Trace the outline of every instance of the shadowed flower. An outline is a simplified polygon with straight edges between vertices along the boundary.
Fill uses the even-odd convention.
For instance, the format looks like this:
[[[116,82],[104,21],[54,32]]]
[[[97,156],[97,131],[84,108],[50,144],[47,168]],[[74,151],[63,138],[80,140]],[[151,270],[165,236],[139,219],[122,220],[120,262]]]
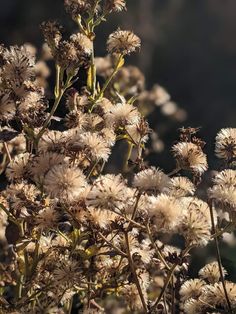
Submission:
[[[0,91],[0,121],[8,121],[14,118],[16,110],[16,106],[14,101],[11,98],[10,94],[4,92],[4,93]]]
[[[6,174],[7,178],[11,181],[22,179],[23,179],[24,176],[27,169],[26,169],[29,159],[30,154],[28,153],[21,153],[23,154],[16,155],[9,164],[6,170]]]

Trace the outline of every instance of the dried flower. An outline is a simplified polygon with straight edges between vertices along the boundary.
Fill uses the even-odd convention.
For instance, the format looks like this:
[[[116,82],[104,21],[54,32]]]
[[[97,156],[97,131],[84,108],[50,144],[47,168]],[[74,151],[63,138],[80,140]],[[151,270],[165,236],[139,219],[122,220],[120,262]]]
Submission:
[[[210,241],[211,235],[211,225],[209,221],[206,217],[201,211],[196,209],[197,210],[186,211],[181,221],[181,223],[179,227],[179,233],[182,234],[185,239],[186,243],[186,246],[205,246]]]
[[[198,297],[202,294],[204,286],[206,286],[206,284],[203,280],[199,279],[191,279],[184,282],[184,283],[181,287],[179,292],[181,297],[181,301],[184,302],[191,298],[198,299]]]
[[[205,171],[206,171],[208,167],[207,162],[206,155],[205,155],[200,147],[193,143],[187,142],[180,142],[176,144],[172,148],[175,159],[176,157],[178,167],[182,169],[190,170],[197,173],[201,174]]]
[[[125,9],[126,7],[126,1],[124,0],[106,0],[104,6],[105,11],[112,12],[119,12]]]
[[[0,121],[8,121],[14,118],[16,110],[16,106],[14,101],[9,93],[4,93],[0,91]]]
[[[123,127],[130,124],[136,124],[138,123],[140,119],[140,115],[137,109],[132,105],[124,102],[122,103],[118,103],[117,105],[113,106],[109,112],[105,114],[105,119],[108,127]]]
[[[220,281],[221,276],[220,273],[218,262],[214,261],[206,265],[201,269],[200,268],[199,275],[200,277],[206,280],[211,284],[213,284]],[[227,272],[222,266],[223,274],[226,275],[227,273]]]
[[[220,306],[224,308],[225,309],[227,308],[227,304],[225,296],[225,294],[222,282],[218,282],[220,283],[216,283],[213,285],[207,285],[205,289],[204,288],[203,301],[204,301],[213,306]],[[225,282],[225,286],[229,301],[233,309],[236,307],[236,284],[232,282],[226,281]]]
[[[163,191],[168,185],[170,180],[168,176],[163,173],[160,169],[153,167],[150,168],[142,171],[136,174],[133,181],[133,186],[138,188],[142,191],[148,191],[163,192]]]
[[[155,196],[150,197],[150,204],[147,205],[147,209],[150,216],[152,220],[158,231],[163,232],[174,232],[180,221],[182,214],[182,210],[180,204],[177,199],[168,196],[164,194],[161,194],[157,197],[153,197]]]
[[[175,197],[182,197],[192,195],[194,194],[195,190],[196,189],[194,184],[187,178],[178,176],[179,177],[175,177],[170,180],[168,188],[168,193]]]
[[[80,194],[86,186],[86,182],[85,177],[81,170],[79,168],[71,166],[71,167],[66,164],[64,165],[56,165],[46,174],[44,182],[44,186],[46,193],[52,197],[57,198],[62,201],[70,202],[79,197]]]
[[[223,129],[218,133],[216,137],[216,141],[215,152],[217,157],[221,159],[230,160],[236,157],[236,129],[234,128],[227,128]]]
[[[141,42],[140,38],[130,31],[125,31],[118,29],[118,30],[109,35],[109,37],[107,43],[107,49],[109,53],[118,53],[124,55],[126,55],[136,51],[136,50],[140,48]]]
[[[14,158],[9,164],[6,170],[6,174],[7,178],[11,181],[23,179],[27,169],[27,162],[28,164],[30,154],[28,153],[23,153],[14,157]]]
[[[101,176],[97,179],[95,181],[87,197],[86,202],[87,206],[90,206],[98,208],[111,209],[119,208],[120,206],[124,206],[126,198],[126,187],[125,183],[123,179],[120,175],[116,176],[115,175],[107,174],[108,175]]]

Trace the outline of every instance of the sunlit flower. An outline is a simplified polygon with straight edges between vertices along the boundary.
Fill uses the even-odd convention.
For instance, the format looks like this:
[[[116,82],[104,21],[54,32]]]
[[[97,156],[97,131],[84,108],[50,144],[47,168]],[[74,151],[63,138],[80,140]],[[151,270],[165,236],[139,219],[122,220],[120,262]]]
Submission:
[[[146,191],[150,191],[161,192],[167,187],[170,180],[168,176],[163,173],[160,169],[153,167],[146,169],[138,173],[134,176],[133,185],[133,186],[138,188],[141,190]]]
[[[136,124],[138,123],[140,119],[140,115],[137,109],[133,105],[123,102],[124,103],[119,103],[113,106],[110,111],[106,114],[105,113],[105,118],[106,122],[109,127],[123,127],[130,124]]]
[[[119,12],[126,8],[126,1],[124,0],[106,0],[105,3],[105,10],[107,10],[109,12]]]
[[[199,275],[200,277],[206,280],[210,283],[213,284],[219,281],[221,277],[219,267],[218,262],[215,261],[205,265],[201,270],[200,268]],[[227,273],[227,272],[222,266],[223,274],[224,275],[228,274]]]
[[[107,43],[107,49],[109,53],[119,53],[125,55],[129,54],[136,51],[136,50],[140,48],[141,42],[140,38],[130,31],[125,31],[118,29],[118,30],[109,35],[109,37]]]
[[[154,197],[154,196],[150,198],[150,203],[148,206],[148,212],[152,220],[158,231],[162,231],[164,232],[168,231],[170,232],[174,232],[174,231],[180,222],[180,220],[182,217],[182,209],[178,200],[173,197],[170,197],[164,194],[160,194],[158,197]]]
[[[172,148],[175,159],[176,157],[177,162],[177,166],[183,169],[190,170],[197,173],[201,174],[206,171],[208,167],[207,162],[206,155],[205,155],[200,147],[193,143],[187,142],[180,142],[176,144]]]
[[[77,198],[86,186],[86,182],[85,177],[81,170],[79,168],[71,166],[71,167],[66,164],[64,165],[56,165],[46,174],[44,182],[44,188],[47,194],[48,194],[52,197],[58,198],[58,199],[70,202]]]
[[[198,299],[198,298],[201,294],[203,290],[203,288],[206,284],[203,280],[199,279],[191,279],[186,281],[185,281],[183,285],[181,287],[179,292],[181,297],[181,301],[184,302],[191,298]]]
[[[35,223],[38,229],[44,230],[48,230],[51,228],[55,228],[57,225],[59,218],[59,214],[54,207],[47,207],[39,211],[35,218]]]
[[[125,203],[126,197],[126,188],[127,188],[123,179],[120,175],[116,176],[115,175],[107,174],[108,175],[101,176],[97,179],[95,181],[87,197],[86,202],[87,206],[93,206],[97,208],[113,209],[122,205]]]
[[[218,282],[220,283],[216,283],[213,285],[207,285],[205,289],[204,288],[203,300],[207,302],[209,304],[213,306],[220,306],[224,308],[225,309],[227,309],[227,302],[225,296],[225,294],[222,282]],[[232,308],[236,308],[236,284],[232,282],[226,281],[225,282],[225,286],[227,295]]]
[[[174,177],[170,180],[168,188],[168,193],[175,197],[182,197],[192,195],[194,194],[196,188],[194,184],[187,178],[178,176],[179,177]]]
[[[215,152],[217,157],[221,159],[224,159],[229,160],[235,157],[236,157],[236,129],[234,128],[224,128],[226,129],[221,129],[221,131],[217,134],[216,139]]]

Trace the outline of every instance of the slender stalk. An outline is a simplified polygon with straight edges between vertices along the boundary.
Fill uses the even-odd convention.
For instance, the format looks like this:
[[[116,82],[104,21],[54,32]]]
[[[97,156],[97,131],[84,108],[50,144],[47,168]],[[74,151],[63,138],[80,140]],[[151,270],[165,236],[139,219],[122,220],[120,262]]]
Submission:
[[[7,155],[9,162],[13,161],[12,160],[8,147],[7,143],[5,142],[3,142],[3,145]]]
[[[138,290],[141,301],[143,306],[144,312],[144,313],[148,313],[148,309],[146,303],[142,290],[136,271],[131,254],[130,249],[128,237],[128,233],[126,231],[125,233],[125,237],[127,249],[128,258],[129,262],[129,265],[131,269],[131,271],[133,275],[136,286]]]
[[[213,234],[216,235],[214,238],[215,245],[217,258],[219,270],[220,272],[220,277],[222,284],[225,296],[229,312],[229,313],[233,313],[232,310],[229,298],[227,292],[226,285],[225,287],[224,275],[222,266],[222,262],[221,258],[219,245],[217,233],[216,228],[214,221],[214,215],[213,210],[214,204],[212,200],[210,208],[210,212],[212,227]]]
[[[101,98],[111,82],[114,77],[117,73],[120,67],[121,59],[122,61],[123,56],[121,53],[118,58],[118,60],[115,66],[115,67],[112,72],[108,79],[106,80],[101,90],[95,98],[93,102],[92,106],[90,110],[90,112],[92,112],[95,106],[97,101]]]
[[[161,261],[165,266],[168,269],[166,270],[170,270],[170,267],[169,266],[162,255],[162,254],[155,242],[152,236],[151,231],[149,225],[147,225],[147,233],[152,244],[155,250],[157,255]]]

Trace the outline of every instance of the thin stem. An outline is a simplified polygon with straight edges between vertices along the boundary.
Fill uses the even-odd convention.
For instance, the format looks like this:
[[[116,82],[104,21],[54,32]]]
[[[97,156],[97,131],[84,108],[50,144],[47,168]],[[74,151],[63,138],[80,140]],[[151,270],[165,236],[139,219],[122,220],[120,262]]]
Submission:
[[[3,142],[3,145],[7,155],[9,162],[13,161],[12,160],[8,147],[7,143],[5,142]]]
[[[145,299],[140,284],[133,261],[131,254],[129,243],[128,234],[129,233],[125,232],[125,237],[127,249],[128,258],[129,262],[129,265],[131,269],[131,271],[133,275],[136,286],[138,290],[139,294],[143,307],[145,313],[148,313],[148,311]]]
[[[152,244],[155,250],[157,255],[161,261],[165,266],[169,271],[170,269],[170,267],[169,266],[162,255],[162,254],[155,242],[152,236],[151,231],[149,225],[147,225],[147,233]]]
[[[229,298],[227,292],[226,285],[225,287],[224,275],[222,267],[222,262],[221,258],[219,245],[216,228],[214,221],[214,217],[213,208],[214,205],[213,200],[210,207],[210,212],[212,227],[213,234],[217,235],[214,238],[215,245],[217,257],[218,265],[220,273],[220,277],[222,284],[225,296],[225,297],[229,311],[229,313],[233,313],[232,310]]]
[[[104,237],[100,231],[98,234],[109,246],[110,246],[122,256],[125,257],[127,257],[127,254],[122,251],[116,246],[113,244],[108,240],[107,240],[105,236]]]
[[[120,67],[121,59],[122,61],[123,56],[121,53],[118,58],[118,60],[116,64],[114,69],[109,77],[105,82],[101,90],[95,98],[93,102],[93,104],[90,110],[90,112],[92,112],[97,101],[101,98],[111,82],[114,77],[117,73]]]
[[[178,167],[174,169],[174,170],[167,174],[169,176],[171,176],[177,174],[181,169]]]

